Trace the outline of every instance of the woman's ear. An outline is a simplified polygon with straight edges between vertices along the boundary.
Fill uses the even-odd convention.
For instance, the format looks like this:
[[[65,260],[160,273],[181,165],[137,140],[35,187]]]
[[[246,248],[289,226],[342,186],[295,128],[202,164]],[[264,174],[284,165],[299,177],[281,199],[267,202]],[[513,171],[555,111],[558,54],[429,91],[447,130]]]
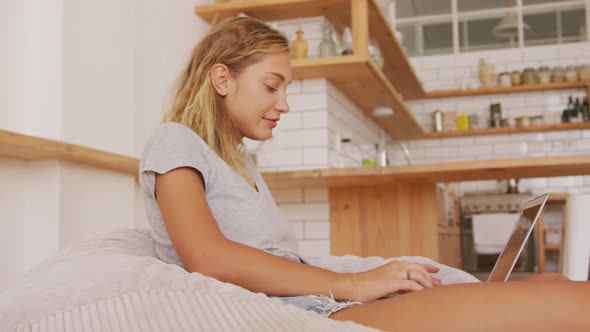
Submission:
[[[229,81],[230,77],[230,73],[228,68],[225,64],[215,63],[212,67],[210,71],[211,82],[214,88],[220,96],[224,96],[228,95],[230,82]]]

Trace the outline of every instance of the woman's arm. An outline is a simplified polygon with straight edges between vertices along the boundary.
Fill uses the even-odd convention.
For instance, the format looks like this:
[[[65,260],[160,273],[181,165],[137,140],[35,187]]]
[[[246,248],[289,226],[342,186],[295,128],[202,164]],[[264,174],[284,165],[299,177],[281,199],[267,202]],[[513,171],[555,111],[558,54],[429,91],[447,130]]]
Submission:
[[[330,290],[336,299],[349,299],[354,296],[350,293],[352,282],[351,274],[341,274],[320,268],[294,262],[246,245],[229,240],[221,232],[207,203],[201,173],[191,168],[179,168],[162,175],[156,173],[156,184],[155,188],[157,200],[165,225],[181,261],[189,272],[198,272],[225,282],[235,284],[255,292],[261,292],[271,295],[283,296],[312,295],[329,295]]]
[[[177,252],[186,269],[237,285],[255,292],[262,292],[268,295],[287,296],[310,295],[333,295],[335,299],[348,299],[367,302],[398,291],[417,291],[440,284],[440,280],[434,280],[430,273],[437,272],[438,268],[431,265],[396,261],[363,273],[339,273],[312,266],[291,261],[252,247],[228,240],[221,232],[208,206],[204,190],[204,182],[200,174],[191,168],[178,168],[165,174],[156,176],[156,195],[165,225]]]

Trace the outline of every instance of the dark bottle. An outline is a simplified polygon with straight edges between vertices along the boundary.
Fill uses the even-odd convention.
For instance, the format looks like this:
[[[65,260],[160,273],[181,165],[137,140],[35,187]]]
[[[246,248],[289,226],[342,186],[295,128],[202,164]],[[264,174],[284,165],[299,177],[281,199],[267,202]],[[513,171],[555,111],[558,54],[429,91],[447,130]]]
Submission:
[[[573,98],[572,96],[569,96],[568,103],[565,109],[563,110],[562,115],[562,123],[569,123],[571,119],[572,115],[572,111],[574,107]]]
[[[563,110],[561,119],[562,123],[569,123],[570,121],[570,112],[567,108]]]
[[[588,102],[588,98],[584,96],[582,108],[583,120],[585,122],[590,121],[590,112]]]

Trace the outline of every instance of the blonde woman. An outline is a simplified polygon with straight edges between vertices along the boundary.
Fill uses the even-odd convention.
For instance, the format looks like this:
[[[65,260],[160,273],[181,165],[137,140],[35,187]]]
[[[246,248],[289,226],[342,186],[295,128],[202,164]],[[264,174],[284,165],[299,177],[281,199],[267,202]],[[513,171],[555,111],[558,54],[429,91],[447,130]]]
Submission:
[[[299,253],[296,237],[274,202],[262,178],[244,152],[242,141],[244,137],[261,141],[269,139],[281,116],[289,112],[286,91],[291,79],[291,66],[287,39],[282,34],[263,23],[249,18],[233,18],[216,25],[195,48],[188,64],[182,73],[164,121],[147,142],[140,166],[140,182],[146,198],[146,207],[158,256],[164,261],[256,292],[260,292],[336,320],[348,320],[385,330],[422,331],[545,331],[554,330],[581,331],[590,329],[590,317],[586,312],[590,305],[590,284],[585,282],[539,280],[535,282],[479,283],[441,286],[441,281],[432,276],[440,269],[434,265],[403,261],[393,261],[375,269],[361,273],[338,273],[310,265]]]

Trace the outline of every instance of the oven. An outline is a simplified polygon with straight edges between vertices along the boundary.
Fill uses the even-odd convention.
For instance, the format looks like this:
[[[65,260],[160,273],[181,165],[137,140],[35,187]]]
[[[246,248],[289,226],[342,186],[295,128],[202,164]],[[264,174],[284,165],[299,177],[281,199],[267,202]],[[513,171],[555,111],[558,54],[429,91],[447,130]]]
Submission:
[[[518,214],[524,203],[535,197],[530,193],[520,193],[508,194],[485,193],[481,194],[464,194],[461,201],[461,238],[463,265],[463,269],[471,273],[482,273],[491,271],[500,253],[478,252],[474,239],[473,226],[473,222],[474,218],[483,219],[475,216],[487,214],[494,214],[505,219],[502,223],[498,220],[499,227],[510,227],[515,224],[510,222],[511,217],[516,222]],[[533,231],[530,236],[515,266],[513,271],[518,272],[533,272],[536,268],[536,232]],[[505,228],[503,232],[509,232]],[[506,214],[515,214],[512,216]]]

